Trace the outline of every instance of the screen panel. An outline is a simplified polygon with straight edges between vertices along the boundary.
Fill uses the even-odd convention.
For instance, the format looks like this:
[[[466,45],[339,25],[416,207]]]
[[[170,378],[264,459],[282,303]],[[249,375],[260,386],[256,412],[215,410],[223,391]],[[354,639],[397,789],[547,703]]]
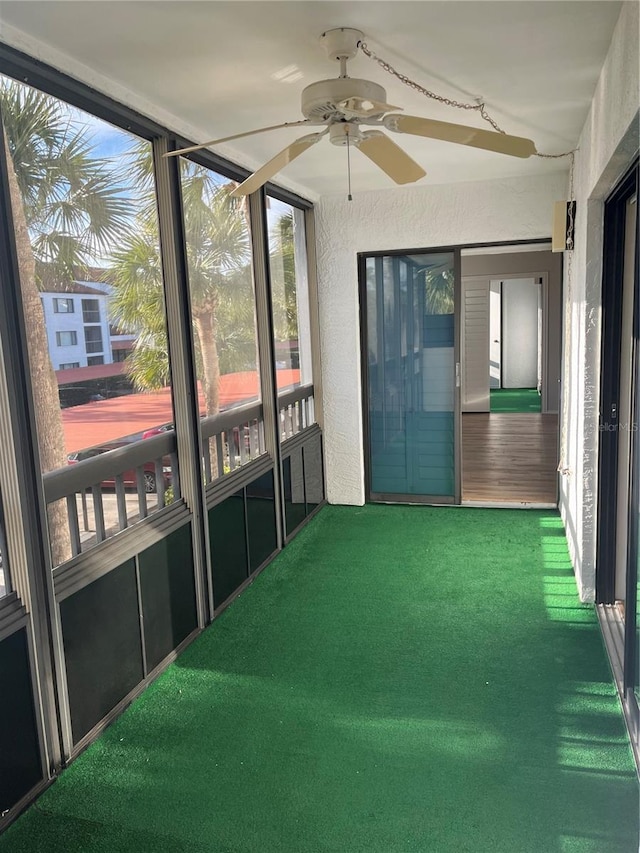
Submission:
[[[138,558],[140,578],[146,659],[148,672],[153,669],[197,627],[197,619],[191,529],[191,525],[187,524],[140,554]]]
[[[135,564],[131,559],[60,602],[60,610],[73,738],[76,743],[143,679],[143,668]]]

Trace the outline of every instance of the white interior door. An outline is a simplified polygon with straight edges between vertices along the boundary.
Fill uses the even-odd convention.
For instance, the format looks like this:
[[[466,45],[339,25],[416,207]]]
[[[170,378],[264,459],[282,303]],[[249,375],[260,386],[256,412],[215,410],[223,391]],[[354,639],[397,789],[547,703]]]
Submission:
[[[537,388],[539,371],[540,313],[540,285],[535,278],[502,279],[502,351],[501,368],[503,388]]]
[[[502,345],[501,336],[502,332],[501,327],[502,323],[501,314],[501,281],[490,281],[489,300],[489,380],[490,388],[495,389],[502,388],[501,367],[501,351]]]

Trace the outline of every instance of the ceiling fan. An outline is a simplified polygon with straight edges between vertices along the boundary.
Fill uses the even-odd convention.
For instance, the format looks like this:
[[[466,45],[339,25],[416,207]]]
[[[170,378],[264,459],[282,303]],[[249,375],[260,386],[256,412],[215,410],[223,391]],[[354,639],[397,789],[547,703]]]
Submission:
[[[298,138],[261,167],[229,194],[235,197],[245,196],[254,192],[295,159],[327,135],[332,144],[355,147],[388,175],[397,184],[413,183],[426,175],[425,170],[388,136],[379,129],[437,139],[523,158],[529,157],[537,152],[532,140],[492,131],[420,117],[396,114],[402,108],[386,103],[386,90],[373,81],[347,77],[347,61],[355,56],[364,37],[361,31],[349,27],[327,30],[320,38],[330,59],[340,61],[340,77],[312,83],[302,91],[301,108],[304,119],[257,129],[169,152],[165,156],[187,154],[206,147],[281,128],[309,126],[323,126],[322,130]],[[361,124],[372,129],[361,130]]]

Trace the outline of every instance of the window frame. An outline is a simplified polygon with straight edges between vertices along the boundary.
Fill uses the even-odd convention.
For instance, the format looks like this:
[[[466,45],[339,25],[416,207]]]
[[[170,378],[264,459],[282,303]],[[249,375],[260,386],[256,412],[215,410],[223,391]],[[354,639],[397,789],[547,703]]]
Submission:
[[[56,346],[60,348],[65,347],[78,345],[77,332],[76,330],[56,330],[55,334],[56,338]],[[69,335],[70,339],[69,343],[62,343],[63,338],[61,337],[64,335]]]
[[[83,322],[85,325],[90,324],[98,324],[102,322],[102,318],[100,308],[100,300],[97,298],[83,298],[81,300],[81,305],[83,318]],[[88,308],[86,303],[95,303],[96,308]],[[97,319],[90,319],[90,315],[97,315]]]
[[[104,338],[101,325],[97,324],[95,325],[86,325],[83,327],[84,337],[84,347],[87,354],[104,354]],[[97,334],[93,340],[92,337],[97,331]]]
[[[53,310],[55,314],[75,314],[75,300],[71,297],[53,297]],[[70,309],[60,310],[60,307],[62,303],[70,305]]]

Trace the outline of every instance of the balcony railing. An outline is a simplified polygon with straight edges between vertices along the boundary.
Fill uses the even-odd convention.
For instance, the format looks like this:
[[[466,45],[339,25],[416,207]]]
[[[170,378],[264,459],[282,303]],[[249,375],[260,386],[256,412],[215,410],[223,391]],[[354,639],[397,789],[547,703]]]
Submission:
[[[76,556],[154,513],[180,497],[180,490],[175,432],[169,431],[129,445],[102,452],[100,448],[95,448],[96,456],[78,461],[70,460],[70,466],[44,474],[45,497],[48,509],[61,500],[66,506],[66,534],[70,543],[71,556]],[[204,482],[207,486],[266,453],[262,402],[256,402],[227,410],[201,419]],[[293,437],[314,423],[313,385],[306,385],[285,393],[278,398],[282,441]]]
[[[66,503],[67,530],[72,557],[114,535],[180,497],[180,489],[175,436],[174,432],[167,432],[138,442],[102,453],[96,448],[97,455],[45,474],[43,478],[47,509],[60,500]]]
[[[314,403],[314,386],[310,384],[298,387],[289,392],[279,395],[278,400],[281,428],[281,437],[283,441],[294,436],[315,422]]]
[[[207,485],[215,481],[226,474],[266,453],[264,433],[263,408],[261,401],[234,408],[200,419],[203,453],[203,466],[205,481]]]

